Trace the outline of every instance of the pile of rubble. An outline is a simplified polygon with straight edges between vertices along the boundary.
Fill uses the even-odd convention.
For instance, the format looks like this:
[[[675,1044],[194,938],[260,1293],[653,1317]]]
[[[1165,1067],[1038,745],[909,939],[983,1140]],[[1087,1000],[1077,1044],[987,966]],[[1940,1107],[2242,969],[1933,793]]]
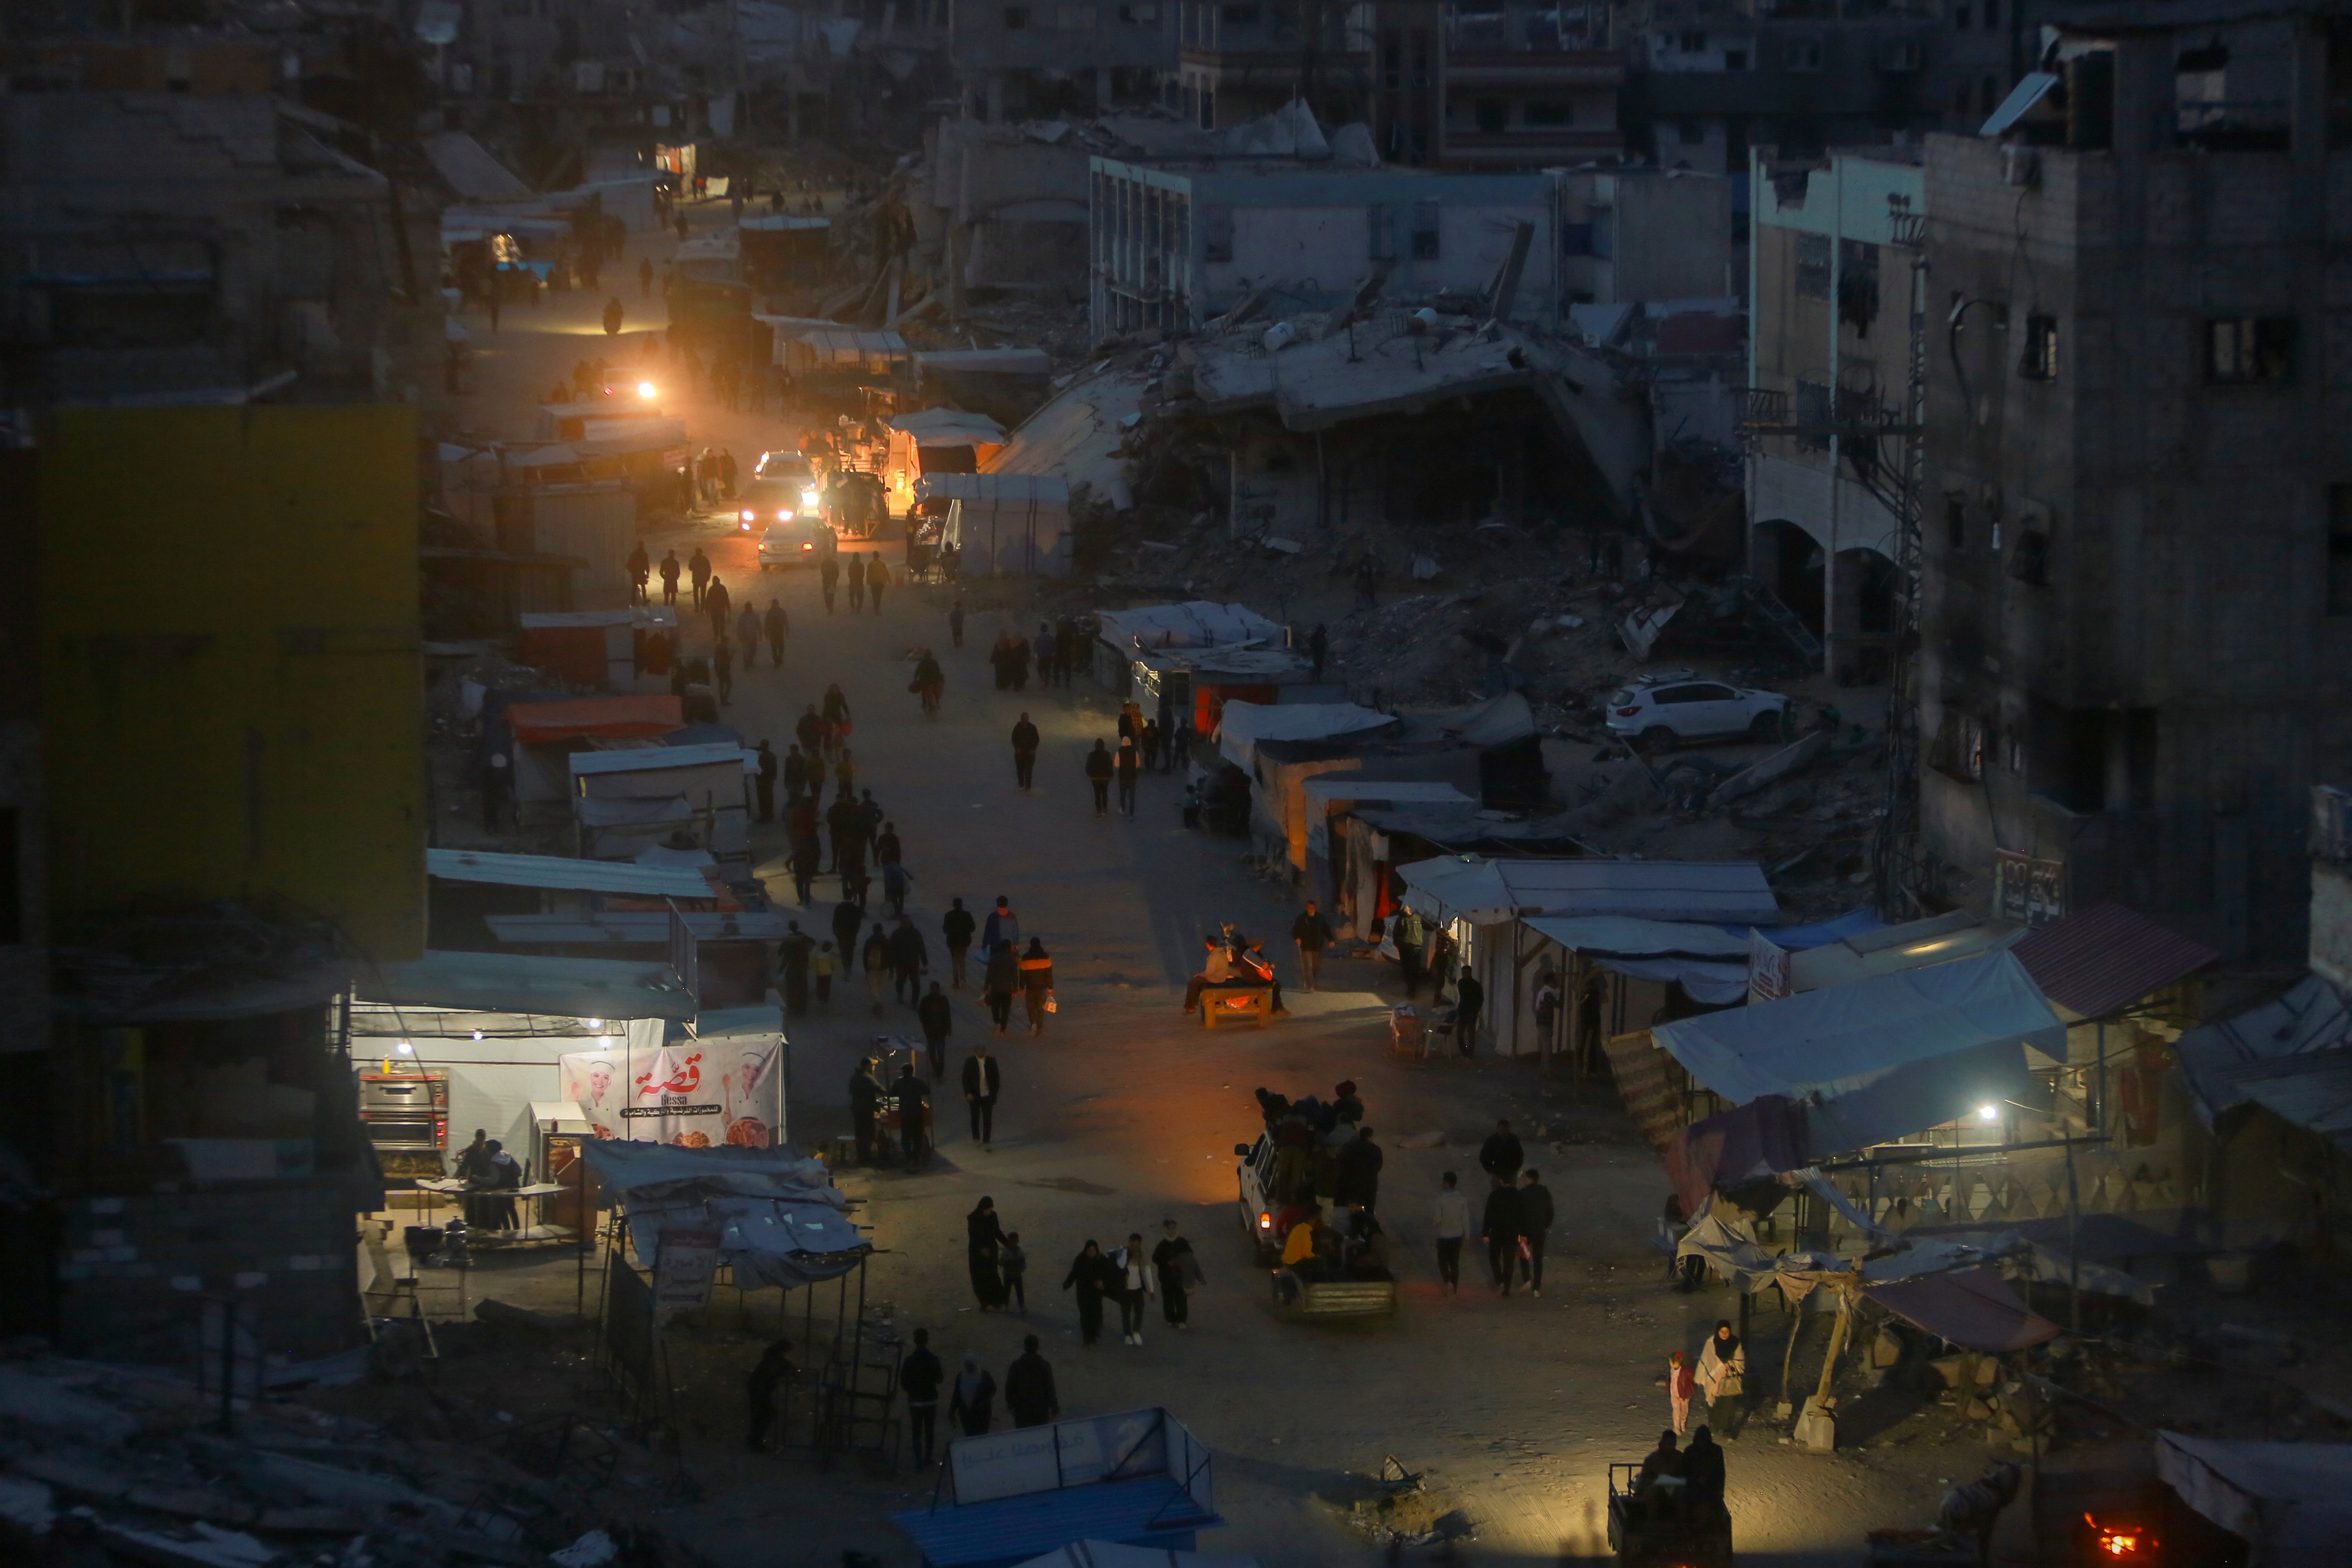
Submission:
[[[555,1560],[574,1568],[623,1563],[688,1568],[703,1560],[656,1532],[612,1515],[616,1489],[662,1490],[660,1463],[643,1448],[567,1412],[561,1435],[426,1386],[412,1371],[396,1391],[423,1404],[427,1437],[404,1436],[384,1425],[279,1397],[226,1400],[169,1370],[66,1360],[18,1341],[0,1365],[0,1560],[48,1562],[89,1568],[132,1563],[247,1568],[299,1562],[374,1568],[482,1563],[518,1568]],[[375,1374],[365,1349],[305,1371],[324,1384],[352,1384]],[[488,1335],[486,1325],[445,1325],[437,1335],[448,1354],[457,1330]],[[266,1383],[287,1381],[287,1369],[270,1369]]]

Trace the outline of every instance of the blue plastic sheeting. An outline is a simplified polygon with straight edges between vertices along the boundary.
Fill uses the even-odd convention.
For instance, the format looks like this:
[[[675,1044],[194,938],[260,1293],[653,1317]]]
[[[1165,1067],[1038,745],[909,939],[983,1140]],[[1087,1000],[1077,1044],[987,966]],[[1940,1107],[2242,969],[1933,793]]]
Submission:
[[[1123,1544],[1187,1552],[1194,1549],[1197,1530],[1223,1525],[1222,1517],[1202,1510],[1176,1479],[1158,1475],[1138,1479],[1077,1487],[964,1506],[898,1513],[892,1519],[919,1546],[927,1568],[1011,1568],[1076,1540],[1103,1540]]]
[[[1795,927],[1770,927],[1766,933],[1774,943],[1785,951],[1797,952],[1823,946],[1883,928],[1885,923],[1874,910],[1864,907],[1823,921]],[[1745,939],[1753,928],[1744,925],[1722,925],[1722,931]]]
[[[2021,1099],[2032,1087],[2022,1046],[2063,1066],[2067,1031],[2011,952],[2003,952],[1654,1026],[1651,1037],[1702,1085],[1738,1106],[1772,1093],[1808,1102],[1808,1158],[1820,1158],[1954,1121],[1981,1105]]]

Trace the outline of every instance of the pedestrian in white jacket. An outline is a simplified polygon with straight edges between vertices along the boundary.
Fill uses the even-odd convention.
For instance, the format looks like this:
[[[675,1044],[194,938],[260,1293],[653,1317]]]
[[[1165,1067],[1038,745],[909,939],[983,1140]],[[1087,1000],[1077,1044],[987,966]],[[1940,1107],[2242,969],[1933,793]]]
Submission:
[[[1119,1297],[1124,1343],[1140,1347],[1145,1310],[1150,1297],[1156,1293],[1155,1269],[1138,1233],[1130,1233],[1125,1247],[1115,1250],[1110,1256],[1118,1271],[1122,1288]]]
[[[1433,1225],[1441,1281],[1451,1294],[1458,1294],[1460,1253],[1469,1226],[1469,1212],[1466,1198],[1458,1189],[1456,1173],[1449,1170],[1443,1174],[1441,1190],[1433,1205]]]

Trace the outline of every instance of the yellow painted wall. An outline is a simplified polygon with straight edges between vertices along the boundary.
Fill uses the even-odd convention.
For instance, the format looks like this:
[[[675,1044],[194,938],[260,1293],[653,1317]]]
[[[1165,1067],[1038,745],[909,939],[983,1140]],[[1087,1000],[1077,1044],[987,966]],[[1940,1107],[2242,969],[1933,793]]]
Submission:
[[[42,625],[53,901],[59,941],[89,918],[138,900],[237,899],[331,917],[378,963],[416,958],[424,939],[425,806],[422,744],[415,420],[397,405],[64,411],[39,466]]]

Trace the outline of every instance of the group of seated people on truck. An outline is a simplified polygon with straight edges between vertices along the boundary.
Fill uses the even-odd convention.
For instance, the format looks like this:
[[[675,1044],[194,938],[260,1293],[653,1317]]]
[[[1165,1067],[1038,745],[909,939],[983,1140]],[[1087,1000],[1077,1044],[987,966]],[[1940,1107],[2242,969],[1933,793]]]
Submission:
[[[1365,1110],[1353,1080],[1343,1080],[1327,1101],[1311,1095],[1294,1100],[1262,1087],[1254,1091],[1267,1134],[1275,1145],[1274,1163],[1264,1197],[1274,1212],[1273,1236],[1280,1239],[1282,1266],[1303,1279],[1389,1279],[1389,1241],[1367,1198],[1376,1188],[1377,1172],[1349,1171]]]
[[[1282,1002],[1282,988],[1271,960],[1266,957],[1262,943],[1253,942],[1228,922],[1223,925],[1219,933],[1204,936],[1204,966],[1189,983],[1182,1011],[1189,1014],[1201,1005],[1203,991],[1271,988],[1270,1010],[1276,1015],[1287,1012]]]

